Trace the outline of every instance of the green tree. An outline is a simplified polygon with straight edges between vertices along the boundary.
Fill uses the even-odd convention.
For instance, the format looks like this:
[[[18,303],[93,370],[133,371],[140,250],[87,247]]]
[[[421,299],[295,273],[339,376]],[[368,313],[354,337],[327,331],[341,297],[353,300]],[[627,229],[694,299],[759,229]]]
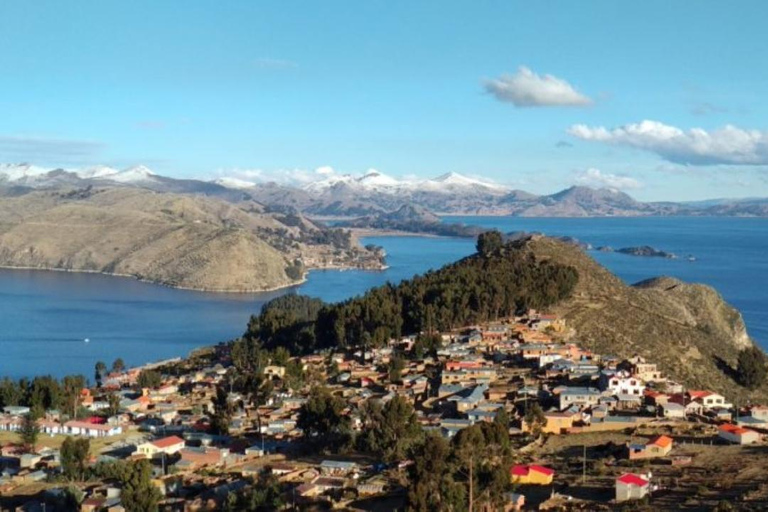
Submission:
[[[86,379],[81,375],[70,375],[63,378],[61,386],[61,394],[59,400],[59,407],[62,412],[73,418],[77,418],[79,410],[81,393],[86,385]]]
[[[476,246],[477,252],[482,256],[487,257],[498,251],[503,245],[503,238],[501,233],[495,229],[481,234],[478,237]]]
[[[121,400],[120,396],[116,393],[110,393],[107,397],[108,406],[106,410],[108,416],[114,416],[118,414],[120,410],[120,404]]]
[[[133,512],[156,512],[162,496],[159,490],[152,482],[152,466],[150,462],[146,460],[142,460],[128,465],[126,474],[122,482],[121,503],[126,510]]]
[[[102,387],[103,378],[106,376],[107,368],[106,364],[102,361],[98,361],[95,365],[94,372],[95,381],[98,387]]]
[[[124,362],[122,358],[118,358],[113,362],[112,367],[112,372],[117,373],[122,373],[125,369],[126,367]]]
[[[224,386],[221,385],[216,388],[216,394],[213,400],[213,410],[211,416],[211,430],[214,434],[221,435],[228,435],[230,422],[233,412],[233,407],[229,399],[228,393]]]
[[[34,452],[36,446],[40,431],[39,427],[35,418],[33,418],[31,414],[28,414],[23,417],[19,432],[19,435],[24,451],[28,453]]]
[[[529,432],[535,437],[539,437],[543,428],[546,424],[546,417],[540,405],[536,402],[535,402],[527,406],[524,417],[524,421],[528,428]]]
[[[738,355],[737,375],[740,383],[744,386],[751,390],[758,388],[765,382],[768,371],[766,364],[766,357],[764,352],[756,346],[751,346],[740,351]]]
[[[449,495],[455,497],[456,492],[446,493],[446,488],[451,486],[448,462],[450,454],[450,446],[442,437],[434,433],[429,433],[422,442],[414,446],[411,453],[411,458],[414,462],[409,468],[409,483],[407,493],[407,509],[411,511],[426,512],[438,510],[449,510],[446,501]]]
[[[143,388],[147,388],[154,389],[159,387],[162,383],[162,377],[161,373],[155,370],[147,369],[140,372],[137,378],[137,383],[139,387]]]
[[[61,447],[60,452],[61,467],[65,476],[71,480],[82,480],[85,478],[90,449],[90,442],[88,438],[76,438],[68,436],[64,441]]]
[[[376,453],[388,462],[396,461],[404,459],[411,447],[423,437],[423,430],[410,403],[403,396],[396,395],[382,407],[378,401],[368,400],[365,404],[363,410],[363,430],[361,434],[360,443],[362,449]]]
[[[402,381],[402,373],[405,368],[406,364],[405,360],[401,357],[397,355],[393,355],[389,362],[388,369],[388,375],[390,383],[396,383]]]
[[[322,447],[334,446],[338,448],[342,442],[346,441],[349,435],[350,424],[349,417],[344,414],[345,403],[341,398],[334,396],[326,387],[317,387],[312,389],[307,400],[300,408],[297,426],[310,438]]]

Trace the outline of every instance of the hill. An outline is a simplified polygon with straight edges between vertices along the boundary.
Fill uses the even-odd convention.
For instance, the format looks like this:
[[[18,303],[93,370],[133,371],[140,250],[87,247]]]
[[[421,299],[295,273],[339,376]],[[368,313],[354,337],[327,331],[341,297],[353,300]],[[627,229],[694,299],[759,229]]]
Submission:
[[[26,191],[18,194],[5,194],[0,200],[0,266],[96,272],[128,276],[175,287],[213,291],[263,291],[292,285],[301,282],[305,268],[323,268],[331,266],[380,266],[379,256],[354,245],[348,233],[318,226],[301,216],[270,213],[260,204],[247,200],[235,203],[208,197],[154,192],[143,188],[125,187],[88,188]]]
[[[737,383],[733,376],[739,351],[753,346],[740,313],[732,307],[711,287],[663,277],[628,286],[571,242],[535,235],[508,242],[499,249],[485,255],[476,254],[440,269],[401,283],[371,290],[363,296],[342,303],[323,306],[293,298],[285,309],[280,299],[251,320],[245,339],[261,340],[268,346],[285,345],[296,351],[340,345],[380,344],[390,337],[435,330],[444,331],[512,315],[517,310],[532,307],[554,312],[564,317],[570,329],[567,338],[600,354],[628,357],[638,354],[657,364],[666,375],[692,389],[706,389],[718,392],[741,403],[748,399],[768,400],[768,383],[751,393]]]
[[[574,333],[574,340],[598,352],[626,357],[639,354],[658,364],[662,371],[692,388],[710,389],[722,393],[730,399],[743,401],[749,398],[768,398],[768,386],[751,393],[736,383],[732,376],[739,350],[753,346],[740,313],[726,302],[714,289],[706,285],[685,283],[676,279],[665,277],[656,278],[629,286],[578,248],[566,243],[545,237],[533,237],[519,243],[520,250],[533,254],[536,259],[573,267],[578,271],[579,279],[571,296],[552,309],[563,316]]]

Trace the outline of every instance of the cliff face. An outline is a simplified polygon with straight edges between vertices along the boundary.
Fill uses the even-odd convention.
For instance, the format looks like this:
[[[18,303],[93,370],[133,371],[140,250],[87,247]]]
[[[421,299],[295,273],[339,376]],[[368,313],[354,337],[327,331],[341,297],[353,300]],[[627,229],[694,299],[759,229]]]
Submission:
[[[638,354],[655,363],[669,377],[680,381],[691,388],[701,388],[719,392],[733,400],[768,398],[768,386],[750,393],[733,380],[733,370],[739,350],[753,345],[740,313],[725,302],[715,290],[705,285],[684,283],[676,279],[664,277],[653,279],[631,286],[625,284],[578,248],[549,238],[535,237],[520,244],[540,258],[549,259],[573,266],[579,273],[579,281],[572,296],[557,307],[556,312],[564,316],[573,331],[573,340],[600,353],[626,357]]]
[[[212,291],[262,291],[296,284],[301,272],[286,273],[296,259],[317,260],[338,251],[328,243],[307,242],[317,239],[322,230],[299,216],[289,220],[266,212],[257,202],[233,204],[209,198],[164,194],[138,189],[113,188],[67,191],[38,191],[17,197],[0,199],[0,266],[99,272],[131,276],[171,286]]]

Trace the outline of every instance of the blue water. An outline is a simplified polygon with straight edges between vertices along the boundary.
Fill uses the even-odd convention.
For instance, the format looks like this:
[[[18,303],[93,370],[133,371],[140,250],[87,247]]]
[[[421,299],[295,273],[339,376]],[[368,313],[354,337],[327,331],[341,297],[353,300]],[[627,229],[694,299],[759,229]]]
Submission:
[[[119,356],[132,365],[188,354],[191,349],[230,339],[242,334],[250,314],[257,311],[264,302],[282,293],[303,293],[331,301],[343,300],[389,281],[396,282],[473,253],[474,240],[418,237],[371,237],[363,241],[385,247],[390,268],[385,271],[313,271],[307,283],[297,288],[269,294],[212,294],[171,289],[128,279],[87,274],[0,270],[0,374],[16,377],[50,373],[59,376],[76,372],[91,377],[96,360],[110,363]],[[537,219],[485,217],[447,218],[453,220],[509,231],[523,230],[573,236],[595,245],[609,245],[615,248],[637,245],[649,245],[684,256],[692,253],[697,262],[636,257],[612,253],[590,253],[599,261],[629,283],[659,275],[670,275],[689,281],[707,283],[717,288],[728,301],[743,312],[750,334],[766,348],[768,344],[768,219],[682,218]]]

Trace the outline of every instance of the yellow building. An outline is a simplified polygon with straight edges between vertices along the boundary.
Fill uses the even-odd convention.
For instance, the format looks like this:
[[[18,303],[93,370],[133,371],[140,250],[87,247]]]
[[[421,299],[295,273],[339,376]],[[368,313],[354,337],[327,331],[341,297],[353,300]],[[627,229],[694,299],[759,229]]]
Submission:
[[[542,466],[534,465],[515,465],[510,469],[511,482],[519,484],[544,485],[548,485],[552,483],[554,475],[554,470]]]

